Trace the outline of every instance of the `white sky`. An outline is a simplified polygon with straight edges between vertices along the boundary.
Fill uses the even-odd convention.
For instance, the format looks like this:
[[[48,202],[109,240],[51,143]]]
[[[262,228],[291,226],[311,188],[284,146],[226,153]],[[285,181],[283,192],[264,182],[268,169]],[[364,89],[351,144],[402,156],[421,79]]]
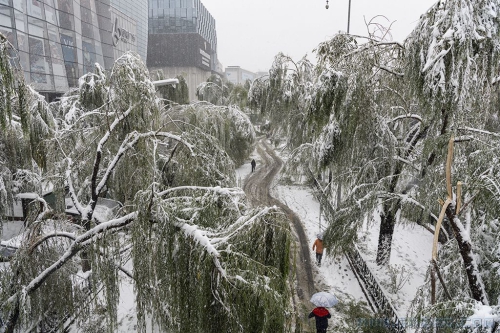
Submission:
[[[201,0],[216,21],[218,41],[218,57],[224,66],[238,66],[251,71],[267,71],[271,65],[275,55],[280,51],[299,61],[307,52],[311,61],[315,59],[312,50],[321,42],[328,39],[340,30],[347,31],[348,0],[331,0],[329,10],[325,9],[326,0]],[[413,29],[421,14],[425,13],[437,0],[351,0],[351,19],[350,30],[351,34],[366,35],[365,17],[367,21],[378,15],[384,15],[389,21],[383,19],[377,20],[381,23],[397,21],[392,26],[393,40],[402,41]]]

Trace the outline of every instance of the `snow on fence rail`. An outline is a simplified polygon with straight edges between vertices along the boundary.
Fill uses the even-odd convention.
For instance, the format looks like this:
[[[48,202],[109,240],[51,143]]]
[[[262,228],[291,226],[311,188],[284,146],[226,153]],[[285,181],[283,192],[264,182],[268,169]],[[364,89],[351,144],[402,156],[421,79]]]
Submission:
[[[366,297],[368,302],[372,309],[377,309],[377,311],[385,316],[384,320],[376,322],[386,327],[390,332],[397,333],[402,333],[406,332],[404,324],[402,323],[388,298],[386,296],[382,289],[359,252],[358,248],[354,245],[352,249],[344,252],[352,269]],[[321,186],[313,174],[311,170],[309,170],[315,195],[321,206],[327,220],[333,220],[335,210],[330,203]],[[366,325],[366,323],[359,323],[362,325]]]
[[[389,300],[385,295],[383,291],[358,251],[357,247],[354,247],[354,249],[347,252],[346,255],[351,266],[356,272],[356,276],[361,286],[366,290],[370,297],[372,304],[376,307],[378,311],[386,316],[385,322],[382,323],[392,332],[397,333],[403,333],[406,331],[404,326],[401,322],[396,313]]]

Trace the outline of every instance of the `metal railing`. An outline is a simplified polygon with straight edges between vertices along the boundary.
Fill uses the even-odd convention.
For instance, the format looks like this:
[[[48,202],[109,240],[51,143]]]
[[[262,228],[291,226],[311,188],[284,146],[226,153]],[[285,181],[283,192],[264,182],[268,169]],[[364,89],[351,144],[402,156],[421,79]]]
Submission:
[[[346,253],[347,258],[350,263],[352,268],[356,271],[356,275],[359,283],[364,285],[364,288],[370,297],[369,302],[377,309],[379,313],[384,315],[386,320],[384,324],[391,332],[399,333],[403,333],[406,331],[404,326],[397,315],[391,303],[381,288],[378,282],[373,275],[355,246],[354,249]]]
[[[354,244],[353,248],[345,252],[345,254],[364,293],[371,308],[384,316],[382,324],[390,331],[396,333],[402,333],[406,332],[405,327],[399,318],[391,303],[385,294],[364,260],[361,255],[357,247]],[[328,220],[332,221],[334,216],[335,211],[319,183],[310,170],[309,170],[315,192],[314,193],[317,199],[320,203],[323,209],[323,213]]]

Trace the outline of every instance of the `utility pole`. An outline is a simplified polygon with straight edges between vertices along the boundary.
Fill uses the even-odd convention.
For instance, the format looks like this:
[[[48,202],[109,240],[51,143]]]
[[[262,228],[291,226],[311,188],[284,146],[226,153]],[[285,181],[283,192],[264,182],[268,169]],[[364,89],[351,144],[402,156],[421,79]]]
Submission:
[[[348,35],[350,31],[350,23],[351,7],[351,0],[349,0],[348,13],[348,17],[347,30]]]

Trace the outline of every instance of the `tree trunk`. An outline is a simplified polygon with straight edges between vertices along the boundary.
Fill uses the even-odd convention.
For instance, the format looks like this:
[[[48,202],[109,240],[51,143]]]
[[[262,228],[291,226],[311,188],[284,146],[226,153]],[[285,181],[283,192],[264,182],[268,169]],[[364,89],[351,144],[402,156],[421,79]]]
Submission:
[[[485,305],[489,305],[488,298],[476,263],[474,259],[474,254],[472,249],[472,245],[468,236],[462,232],[463,228],[459,219],[455,213],[455,205],[451,205],[447,208],[446,213],[454,232],[464,264],[466,270],[470,291],[471,289],[472,296],[475,300],[480,302]]]
[[[86,249],[83,249],[80,253],[82,272],[85,272],[84,273],[89,271],[93,268],[91,266],[90,255]],[[92,216],[93,212],[93,208],[91,211],[83,222],[83,225],[86,231],[89,231],[91,228],[91,224],[90,220]]]
[[[392,241],[395,223],[395,213],[397,212],[399,204],[396,204],[395,206],[388,204],[384,204],[384,210],[381,214],[381,220],[376,261],[377,265],[385,265],[389,262],[391,251]]]
[[[381,221],[378,244],[377,255],[376,261],[378,265],[384,265],[388,263],[390,258],[392,240],[396,219],[395,214],[400,208],[400,200],[387,200],[383,205],[383,210],[381,213]],[[403,167],[402,163],[397,163],[394,171],[392,174],[392,179],[387,192],[391,194],[395,193],[397,184]]]
[[[430,271],[431,283],[431,303],[433,306],[436,302],[436,284],[435,271],[435,267],[431,265]]]
[[[337,188],[337,196],[336,201],[337,199],[336,206],[338,208],[340,206],[341,200],[342,199],[341,192],[342,189],[340,181],[339,182]]]
[[[84,273],[89,271],[92,269],[90,259],[89,253],[85,250],[80,253],[81,261],[82,272],[84,272]]]
[[[19,300],[17,297],[14,307],[9,314],[9,316],[6,323],[5,324],[5,333],[14,333],[14,330],[17,323],[19,319],[20,311],[19,304]]]

